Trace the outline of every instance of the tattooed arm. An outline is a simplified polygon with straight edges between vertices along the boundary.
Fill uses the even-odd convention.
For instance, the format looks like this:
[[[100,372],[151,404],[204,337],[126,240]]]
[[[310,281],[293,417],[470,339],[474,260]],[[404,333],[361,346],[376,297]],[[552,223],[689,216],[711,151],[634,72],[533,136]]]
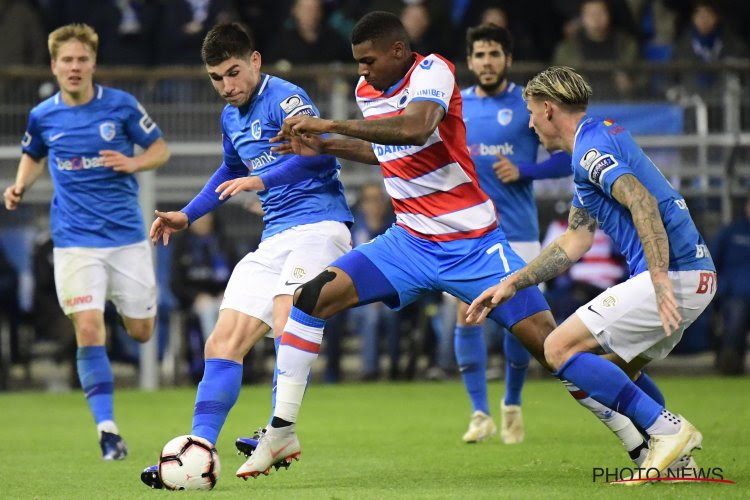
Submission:
[[[669,243],[656,200],[636,177],[630,174],[625,174],[618,178],[612,185],[612,195],[618,202],[630,211],[635,227],[642,245],[656,295],[657,306],[667,337],[673,330],[678,328],[681,318],[674,295],[672,284],[668,277],[669,255]]]
[[[549,280],[565,272],[571,265],[582,257],[591,247],[596,229],[597,223],[585,209],[572,207],[569,216],[568,227],[565,232],[543,250],[539,256],[534,259],[523,268],[495,286],[489,288],[473,301],[467,312],[467,323],[479,323],[488,315],[491,309],[513,297],[518,290]]]

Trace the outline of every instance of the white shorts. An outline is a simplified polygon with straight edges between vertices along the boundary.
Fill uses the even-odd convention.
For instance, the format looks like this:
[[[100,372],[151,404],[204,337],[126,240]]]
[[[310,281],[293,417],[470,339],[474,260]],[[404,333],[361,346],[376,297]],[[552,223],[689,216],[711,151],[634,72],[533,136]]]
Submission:
[[[337,258],[351,250],[351,236],[347,225],[341,222],[324,221],[318,223],[296,226],[276,234],[262,241],[256,251],[247,254],[235,267],[226,288],[221,309],[232,309],[259,319],[272,328],[272,305],[274,297],[281,295],[292,295],[298,287],[316,276]]]
[[[136,319],[150,318],[156,316],[156,288],[151,245],[145,240],[138,243],[117,247],[99,248],[77,247],[54,248],[53,253],[55,282],[58,300],[61,307],[66,315],[81,311],[94,309],[103,311],[107,299],[112,300],[121,316]]]
[[[575,312],[606,352],[614,353],[627,362],[639,356],[649,359],[655,360],[664,359],[680,340],[684,331],[699,316],[712,300],[716,290],[716,274],[711,271],[680,271],[667,273],[673,285],[674,292],[682,319],[679,329],[666,337],[657,308],[654,289],[649,272],[646,271],[606,290]]]

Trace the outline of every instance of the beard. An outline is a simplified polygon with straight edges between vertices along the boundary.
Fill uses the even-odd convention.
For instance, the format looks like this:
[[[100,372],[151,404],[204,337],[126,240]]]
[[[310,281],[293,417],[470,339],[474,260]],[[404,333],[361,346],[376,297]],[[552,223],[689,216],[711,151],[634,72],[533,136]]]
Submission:
[[[481,80],[478,83],[479,88],[484,92],[489,95],[493,95],[497,93],[499,88],[506,82],[505,73],[499,74],[497,79],[491,83],[481,83]]]

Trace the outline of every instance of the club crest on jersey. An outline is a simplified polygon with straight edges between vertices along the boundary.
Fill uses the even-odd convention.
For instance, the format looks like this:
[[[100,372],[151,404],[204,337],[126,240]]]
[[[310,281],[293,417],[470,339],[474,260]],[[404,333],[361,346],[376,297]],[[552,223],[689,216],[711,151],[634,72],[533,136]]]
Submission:
[[[261,138],[261,134],[262,132],[260,120],[259,119],[254,121],[251,124],[251,132],[252,136],[255,140],[259,140]]]
[[[409,94],[409,90],[410,89],[406,88],[399,99],[397,105],[398,108],[401,108],[405,106],[408,100]]]
[[[100,136],[106,141],[109,142],[113,140],[116,134],[116,125],[112,122],[105,122],[99,125]]]
[[[500,125],[506,126],[512,121],[513,113],[512,109],[508,108],[504,108],[499,110],[497,116],[497,120]]]
[[[580,164],[584,169],[588,170],[594,162],[596,160],[602,155],[597,149],[593,148],[585,152],[580,160]]]
[[[433,60],[424,59],[420,64],[420,67],[423,69],[428,70],[430,69],[434,62]]]

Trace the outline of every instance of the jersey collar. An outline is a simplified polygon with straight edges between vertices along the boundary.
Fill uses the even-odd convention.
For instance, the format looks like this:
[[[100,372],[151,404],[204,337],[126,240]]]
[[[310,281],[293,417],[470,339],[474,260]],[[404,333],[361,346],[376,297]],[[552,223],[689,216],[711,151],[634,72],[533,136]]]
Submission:
[[[581,119],[576,129],[575,135],[574,136],[573,149],[575,149],[575,147],[577,140],[579,134],[583,126],[591,120],[591,118],[586,115],[584,115]]]

